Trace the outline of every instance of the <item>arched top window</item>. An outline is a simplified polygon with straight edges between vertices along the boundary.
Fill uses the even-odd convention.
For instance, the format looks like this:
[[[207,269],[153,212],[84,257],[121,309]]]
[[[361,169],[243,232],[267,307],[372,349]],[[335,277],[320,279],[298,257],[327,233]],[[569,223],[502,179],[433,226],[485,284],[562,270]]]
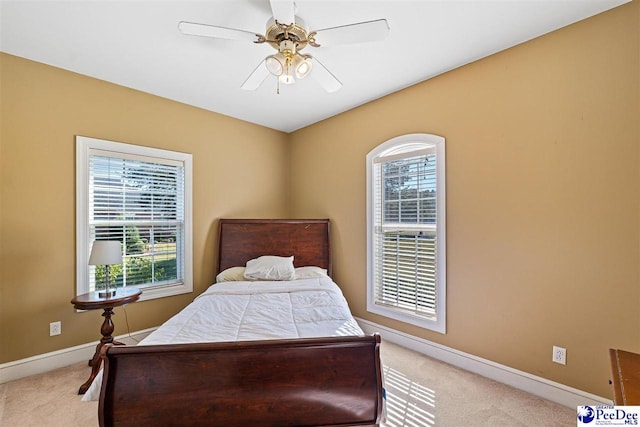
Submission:
[[[367,155],[367,250],[368,288],[367,307],[368,311],[444,333],[446,329],[445,243],[445,178],[444,137],[427,134],[410,134],[397,137],[380,144]]]

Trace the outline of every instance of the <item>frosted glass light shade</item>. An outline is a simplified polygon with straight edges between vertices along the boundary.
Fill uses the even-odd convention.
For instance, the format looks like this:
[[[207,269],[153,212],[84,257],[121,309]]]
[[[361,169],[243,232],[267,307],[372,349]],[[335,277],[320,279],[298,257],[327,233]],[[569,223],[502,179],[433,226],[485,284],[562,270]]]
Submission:
[[[289,85],[294,83],[295,81],[294,77],[290,74],[282,74],[279,78],[280,83],[286,84]]]
[[[103,265],[122,264],[122,251],[120,241],[94,241],[88,263],[90,265]]]
[[[312,67],[312,63],[309,56],[296,55],[293,61],[293,66],[295,71],[295,75],[297,79],[302,79],[308,75]]]
[[[268,56],[265,60],[265,64],[267,68],[270,73],[276,76],[281,76],[284,70],[285,58],[281,53],[277,53],[279,54]]]

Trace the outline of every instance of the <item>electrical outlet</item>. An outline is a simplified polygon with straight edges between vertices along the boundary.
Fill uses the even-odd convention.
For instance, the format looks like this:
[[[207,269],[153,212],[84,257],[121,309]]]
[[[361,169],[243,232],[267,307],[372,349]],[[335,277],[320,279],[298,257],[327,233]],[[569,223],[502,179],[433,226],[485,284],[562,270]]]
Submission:
[[[566,365],[566,349],[561,347],[555,346],[553,346],[553,348],[552,361],[559,364]]]
[[[51,322],[50,325],[50,336],[60,335],[61,333],[61,321],[57,321],[55,322]]]

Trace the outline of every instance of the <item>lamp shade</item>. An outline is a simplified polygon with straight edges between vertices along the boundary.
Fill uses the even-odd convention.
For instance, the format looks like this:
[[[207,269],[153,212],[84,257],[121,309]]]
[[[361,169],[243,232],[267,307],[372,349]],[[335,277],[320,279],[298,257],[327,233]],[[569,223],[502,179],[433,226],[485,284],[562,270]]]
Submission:
[[[122,254],[121,243],[118,241],[94,241],[88,263],[90,265],[103,265],[122,264]]]
[[[269,56],[265,59],[265,63],[267,68],[270,73],[276,76],[282,75],[284,68],[284,64],[286,60],[282,54],[279,53],[275,55]]]
[[[281,83],[289,85],[289,84],[293,84],[295,81],[294,77],[290,73],[287,73],[280,75],[278,78],[280,82]]]
[[[294,69],[296,78],[302,79],[308,75],[311,70],[312,66],[311,57],[310,55],[301,55],[299,54],[294,57],[293,64]]]

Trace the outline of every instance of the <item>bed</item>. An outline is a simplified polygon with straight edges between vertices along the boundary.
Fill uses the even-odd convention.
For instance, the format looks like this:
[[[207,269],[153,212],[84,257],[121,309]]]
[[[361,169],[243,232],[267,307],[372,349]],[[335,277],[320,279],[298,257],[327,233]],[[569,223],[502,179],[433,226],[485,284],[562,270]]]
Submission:
[[[218,279],[225,280],[212,286],[189,305],[136,346],[108,346],[103,349],[104,369],[99,388],[99,421],[101,426],[179,425],[272,426],[333,426],[378,425],[382,417],[383,398],[379,335],[365,335],[353,318],[339,288],[330,277],[332,273],[328,220],[255,220],[221,219],[219,223]],[[278,276],[278,280],[263,280],[262,260],[274,258],[278,263],[292,256],[294,276]],[[257,264],[258,280],[247,280],[243,277],[255,272]],[[239,281],[230,280],[240,272],[242,276]],[[291,266],[287,264],[285,274],[290,274]]]

